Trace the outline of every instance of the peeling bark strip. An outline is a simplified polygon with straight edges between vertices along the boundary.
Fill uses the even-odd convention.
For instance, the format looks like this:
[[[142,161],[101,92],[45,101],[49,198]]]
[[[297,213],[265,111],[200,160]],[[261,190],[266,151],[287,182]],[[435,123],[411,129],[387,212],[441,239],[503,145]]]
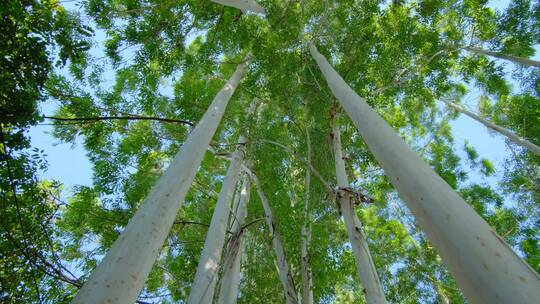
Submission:
[[[233,235],[229,242],[223,264],[223,272],[218,300],[218,304],[235,304],[237,301],[240,279],[241,258],[243,249],[243,228],[247,214],[247,205],[249,201],[250,191],[250,181],[246,173],[244,176],[237,208],[232,209],[236,211],[236,215],[233,219],[232,227]]]
[[[226,6],[228,6],[240,9],[243,13],[250,12],[258,13],[261,14],[266,15],[266,10],[254,0],[210,0],[213,2]]]
[[[356,269],[363,287],[365,297],[368,304],[386,304],[387,302],[377,273],[369,250],[368,245],[359,220],[355,212],[354,204],[351,196],[352,195],[342,190],[338,197],[341,210],[355,259]],[[332,139],[338,187],[348,189],[349,183],[344,162],[340,138],[340,132],[335,119],[332,128]]]
[[[298,299],[293,278],[286,260],[285,254],[279,233],[276,230],[275,220],[268,200],[262,189],[261,185],[256,175],[252,172],[248,171],[254,182],[265,212],[265,220],[269,229],[270,235],[272,239],[272,245],[276,254],[279,277],[283,287],[287,304],[299,304]]]
[[[457,104],[448,101],[444,101],[448,106],[456,110],[461,113],[466,115],[481,123],[488,128],[492,129],[498,132],[506,137],[513,142],[540,156],[540,147],[525,139],[517,135],[513,132],[507,129],[497,125],[471,112],[467,110],[463,107]]]
[[[240,144],[232,155],[232,159],[223,182],[213,215],[209,229],[207,233],[204,247],[199,262],[195,277],[191,289],[188,304],[208,304],[212,303],[216,286],[219,266],[221,259],[231,207],[231,203],[234,190],[244,157],[244,145],[246,138],[242,135],[238,141]]]
[[[516,254],[468,204],[414,152],[406,144],[390,126],[359,96],[352,90],[319,52],[314,45],[310,44],[310,51],[319,66],[331,90],[348,114],[371,151],[397,190],[400,196],[414,214],[419,225],[435,247],[470,303],[515,303],[536,303],[540,297],[540,276]]]
[[[178,211],[192,182],[206,150],[224,113],[227,104],[236,89],[247,66],[247,59],[244,63],[240,64],[226,84],[217,94],[205,114],[184,143],[168,168],[152,188],[149,194],[99,265],[93,272],[88,280],[77,294],[71,303],[124,303],[129,304],[134,303],[145,282],[174,221]]]
[[[528,58],[520,57],[511,55],[507,55],[497,52],[481,49],[483,48],[474,47],[470,46],[472,47],[464,47],[465,50],[478,54],[480,54],[507,60],[512,61],[512,62],[520,65],[527,66],[540,67],[540,61],[536,61]]]

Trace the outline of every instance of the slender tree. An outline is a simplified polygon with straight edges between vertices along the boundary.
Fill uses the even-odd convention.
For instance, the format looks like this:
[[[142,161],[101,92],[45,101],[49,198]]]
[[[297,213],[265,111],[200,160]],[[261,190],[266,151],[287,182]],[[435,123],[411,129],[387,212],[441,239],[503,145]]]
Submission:
[[[361,282],[366,300],[367,304],[382,304],[387,303],[384,294],[368,245],[362,226],[356,214],[353,196],[349,190],[350,188],[342,152],[339,125],[334,117],[332,128],[332,144],[334,155],[336,173],[339,190],[338,197],[341,213],[343,217],[355,259],[357,272]]]
[[[249,201],[250,191],[250,181],[248,176],[246,173],[243,178],[243,179],[237,204],[233,209],[234,214],[231,218],[232,225],[231,226],[232,235],[229,240],[226,253],[223,264],[223,272],[221,280],[220,290],[218,300],[218,304],[235,304],[237,300],[240,281],[240,276],[241,260],[243,249],[243,228],[247,214],[247,206]]]
[[[208,109],[180,149],[168,168],[151,190],[149,194],[99,265],[92,273],[90,277],[74,298],[73,303],[133,303],[141,290],[173,223],[177,213],[192,182],[206,150],[226,108],[227,104],[239,83],[246,69],[249,59],[249,55],[242,63],[238,65],[235,72],[215,97]]]
[[[540,296],[540,279],[537,273],[519,257],[493,229],[431,168],[414,152],[406,144],[390,126],[359,96],[348,85],[311,43],[309,47],[312,54],[333,93],[351,118],[358,131],[392,183],[396,188],[400,196],[412,211],[420,226],[437,249],[443,260],[458,283],[464,294],[471,303],[534,303]]]
[[[302,241],[301,242],[301,267],[302,289],[302,299],[301,297],[302,304],[309,304],[313,303],[312,276],[309,258],[309,245],[311,241],[311,215],[309,207],[311,179],[311,171],[308,165],[306,169],[304,196],[304,219],[301,232]],[[307,163],[311,163],[311,142],[308,128],[306,128]]]
[[[448,106],[461,113],[464,114],[481,123],[488,128],[496,131],[508,138],[512,142],[519,145],[540,156],[540,147],[529,141],[517,135],[513,132],[503,127],[497,125],[485,119],[466,109],[462,106],[451,102],[443,100]]]
[[[249,171],[250,175],[254,182],[259,196],[265,212],[265,218],[272,240],[272,244],[275,254],[276,254],[279,277],[283,287],[286,301],[287,304],[298,304],[298,298],[292,274],[286,260],[285,254],[280,235],[276,228],[276,222],[268,200],[257,177],[253,172]]]
[[[524,66],[539,67],[540,69],[540,61],[538,61],[527,58],[503,54],[503,53],[491,51],[476,47],[469,46],[463,48],[472,53],[484,55],[493,57],[510,61],[517,64]]]

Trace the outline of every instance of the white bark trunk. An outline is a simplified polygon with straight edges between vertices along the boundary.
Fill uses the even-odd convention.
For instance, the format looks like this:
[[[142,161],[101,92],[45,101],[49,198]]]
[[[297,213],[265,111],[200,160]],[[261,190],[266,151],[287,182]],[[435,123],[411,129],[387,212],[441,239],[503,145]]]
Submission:
[[[221,281],[220,291],[218,301],[219,304],[236,304],[240,281],[240,275],[241,259],[243,248],[243,233],[242,228],[245,223],[245,219],[247,215],[247,205],[249,201],[250,189],[250,182],[247,173],[244,177],[241,189],[237,208],[232,211],[237,213],[232,219],[233,222],[231,230],[233,234],[229,242],[224,260],[223,273]]]
[[[240,9],[243,12],[251,12],[258,13],[264,15],[266,15],[266,10],[254,0],[210,0],[213,2],[226,6],[228,6]]]
[[[239,83],[247,65],[247,59],[244,63],[240,64],[222,90],[217,94],[209,108],[193,131],[192,131],[166,171],[152,188],[149,194],[112,247],[73,300],[72,303],[134,303],[147,278],[172,225],[183,200],[192,182],[206,150],[216,130],[225,110],[227,104]]]
[[[473,53],[485,55],[502,59],[508,60],[520,65],[538,67],[540,67],[540,62],[527,58],[510,55],[506,55],[498,52],[495,52],[476,47],[465,47],[464,49]]]
[[[284,251],[280,236],[276,229],[276,226],[272,211],[267,198],[264,193],[257,177],[253,172],[249,172],[256,186],[257,191],[263,205],[265,213],[265,220],[269,229],[273,248],[276,254],[279,277],[283,287],[287,304],[298,304],[298,299],[293,278],[286,260]]]
[[[329,86],[350,117],[373,154],[404,201],[414,214],[419,225],[436,248],[466,297],[472,303],[535,303],[540,297],[540,279],[537,273],[519,257],[493,229],[441,178],[414,152],[406,144],[398,135],[367,103],[350,88],[311,43],[310,50],[326,79]]]
[[[301,300],[302,304],[313,304],[312,277],[309,258],[310,258],[309,251],[309,246],[311,242],[311,217],[309,208],[310,190],[311,171],[308,166],[306,169],[304,201],[304,217],[305,219],[302,228],[301,234],[302,238],[301,249],[301,265],[302,287],[302,298]],[[309,129],[306,128],[307,161],[311,164],[311,145],[309,133]]]
[[[341,210],[344,220],[352,250],[355,258],[356,265],[356,269],[360,279],[367,304],[386,304],[387,302],[369,250],[368,244],[366,239],[360,222],[355,212],[354,203],[350,194],[346,191],[340,191],[338,196]],[[335,122],[332,127],[332,139],[335,162],[337,180],[337,184],[340,189],[346,189],[350,187],[345,167],[342,151],[340,137],[340,130]]]
[[[213,298],[217,281],[218,271],[223,249],[231,207],[232,196],[234,192],[234,188],[237,182],[245,152],[243,146],[247,139],[242,135],[238,142],[240,143],[233,155],[223,183],[206,237],[205,244],[199,262],[194,281],[192,285],[188,303],[191,304],[208,304],[212,303]]]
[[[540,147],[521,137],[517,135],[511,131],[507,129],[497,125],[475,114],[467,110],[463,107],[457,104],[448,101],[444,101],[447,105],[460,112],[470,117],[486,126],[486,127],[494,130],[500,133],[505,136],[511,141],[519,145],[540,156]]]

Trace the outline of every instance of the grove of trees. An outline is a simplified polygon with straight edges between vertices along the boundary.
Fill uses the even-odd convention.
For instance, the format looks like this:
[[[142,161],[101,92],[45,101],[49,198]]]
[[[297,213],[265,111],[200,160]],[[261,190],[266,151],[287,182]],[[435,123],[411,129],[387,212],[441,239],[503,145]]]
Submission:
[[[540,0],[487,1],[483,0],[311,0],[4,0],[0,6],[0,230],[0,303],[303,303],[536,303],[540,298],[540,61],[534,57],[540,45]],[[32,145],[28,130],[53,124],[52,136],[61,143],[81,143],[92,166],[92,184],[65,188],[62,181],[42,178],[48,166],[46,153]],[[502,139],[505,159],[498,165],[481,155],[473,144],[456,140],[452,127],[462,115],[486,135]],[[55,114],[41,112],[43,104],[54,104]]]

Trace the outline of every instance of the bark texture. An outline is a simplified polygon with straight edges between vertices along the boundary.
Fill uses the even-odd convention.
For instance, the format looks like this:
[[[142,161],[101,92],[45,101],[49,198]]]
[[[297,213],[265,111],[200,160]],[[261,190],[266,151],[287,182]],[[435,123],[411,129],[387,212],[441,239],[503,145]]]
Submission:
[[[272,245],[276,255],[279,277],[283,287],[287,304],[298,304],[298,298],[293,278],[287,262],[285,256],[284,248],[283,247],[280,236],[276,228],[275,220],[268,200],[262,189],[261,185],[256,175],[251,172],[249,172],[256,186],[257,192],[262,202],[265,213],[265,220],[269,230],[272,241]]]
[[[444,101],[447,105],[461,113],[466,115],[481,123],[488,128],[492,129],[498,132],[506,137],[511,141],[525,148],[531,152],[536,154],[540,156],[540,147],[525,139],[517,135],[513,132],[507,129],[497,125],[481,117],[466,109],[460,105],[450,102]]]
[[[145,282],[174,221],[177,213],[193,180],[204,155],[223,115],[227,104],[239,83],[248,63],[247,60],[238,66],[236,70],[225,85],[215,97],[207,111],[182,146],[168,168],[152,188],[149,194],[112,247],[73,300],[72,303],[86,303],[90,304],[99,303],[134,303]]]
[[[411,210],[420,226],[435,247],[470,303],[536,303],[540,297],[540,279],[537,273],[519,257],[493,229],[439,176],[429,167],[367,103],[351,89],[317,50],[312,43],[310,49],[330,88],[350,117],[369,148],[397,190],[399,195]]]
[[[506,55],[498,52],[495,52],[476,47],[465,47],[464,49],[471,52],[478,54],[480,54],[507,60],[511,61],[517,64],[525,66],[540,67],[540,62],[527,58],[510,55]]]
[[[369,249],[360,221],[356,214],[352,197],[349,191],[343,190],[338,191],[338,199],[352,249],[355,259],[356,269],[363,287],[363,291],[367,304],[386,304],[387,302],[375,267]],[[339,189],[347,189],[350,187],[346,171],[342,152],[339,128],[334,118],[334,123],[332,127],[332,139],[335,162],[337,182]]]

